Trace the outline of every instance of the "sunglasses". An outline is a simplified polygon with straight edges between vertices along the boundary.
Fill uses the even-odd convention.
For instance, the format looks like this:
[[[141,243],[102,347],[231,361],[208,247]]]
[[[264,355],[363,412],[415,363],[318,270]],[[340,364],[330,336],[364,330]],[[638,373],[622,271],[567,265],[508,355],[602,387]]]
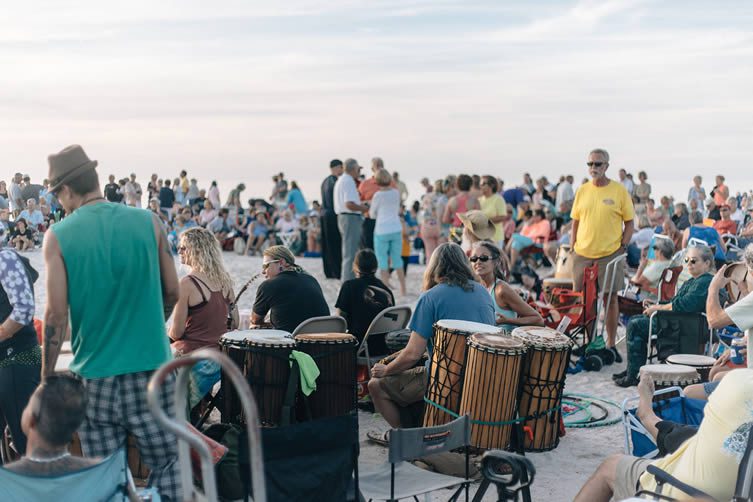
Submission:
[[[585,164],[589,167],[595,167],[599,168],[606,164],[606,162],[588,162]]]
[[[684,263],[688,264],[694,264],[698,262],[699,260],[695,258],[684,258]]]
[[[271,260],[273,261],[265,262],[262,265],[262,270],[265,271],[268,269],[271,264],[279,262],[281,260]]]
[[[490,256],[489,256],[483,255],[485,256],[473,256],[469,258],[470,262],[475,263],[478,261],[484,263],[492,259]]]

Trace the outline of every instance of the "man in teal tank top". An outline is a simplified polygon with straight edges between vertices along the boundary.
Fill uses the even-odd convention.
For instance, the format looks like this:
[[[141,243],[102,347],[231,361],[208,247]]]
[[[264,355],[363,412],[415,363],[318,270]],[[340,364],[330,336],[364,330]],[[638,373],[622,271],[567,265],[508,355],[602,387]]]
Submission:
[[[85,456],[107,456],[125,445],[128,434],[135,438],[142,458],[151,471],[149,483],[158,487],[162,496],[174,500],[181,500],[176,437],[160,429],[147,407],[146,390],[151,373],[172,357],[164,323],[178,297],[177,275],[166,237],[155,215],[147,211],[107,202],[102,195],[96,171],[97,161],[90,161],[80,146],[73,145],[49,157],[50,192],[54,192],[68,216],[51,228],[44,240],[44,254],[47,273],[47,306],[45,314],[43,376],[53,373],[70,315],[72,349],[74,357],[69,369],[82,379],[87,389],[88,403],[86,418],[78,432]],[[174,377],[164,385],[162,401],[169,416],[175,416]]]

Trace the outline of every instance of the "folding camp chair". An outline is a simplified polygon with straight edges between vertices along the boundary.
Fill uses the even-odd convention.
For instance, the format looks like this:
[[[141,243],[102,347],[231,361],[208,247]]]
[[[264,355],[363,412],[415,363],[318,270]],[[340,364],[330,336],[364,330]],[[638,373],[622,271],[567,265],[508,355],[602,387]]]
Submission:
[[[653,403],[654,412],[662,419],[685,425],[699,426],[703,418],[703,411],[706,405],[706,401],[687,398],[680,387],[669,387],[655,392],[653,396],[658,397],[665,395],[674,397],[657,400]],[[623,415],[622,422],[625,435],[625,453],[633,456],[647,458],[655,458],[659,452],[658,446],[655,440],[641,423],[636,416],[636,404],[639,398],[635,396],[624,399],[621,405]]]
[[[721,502],[705,493],[675,478],[656,466],[650,464],[647,468],[647,473],[653,475],[657,483],[656,491],[641,490],[632,498],[624,502],[644,502],[648,500],[674,502],[678,500],[662,494],[664,486],[668,485],[675,488],[696,499]],[[737,479],[731,502],[748,502],[753,500],[753,433],[749,433],[746,448],[739,465]],[[688,498],[683,496],[683,500]]]
[[[429,493],[441,489],[458,487],[449,500],[454,502],[464,490],[467,496],[470,483],[469,470],[470,418],[466,415],[440,426],[391,430],[388,458],[388,462],[378,466],[360,466],[360,489],[365,500],[383,500],[394,501]],[[413,465],[408,461],[429,455],[453,450],[459,448],[465,448],[465,477],[461,478],[427,471]]]
[[[357,363],[360,365],[366,365],[370,373],[372,365],[386,354],[370,354],[369,349],[368,342],[370,338],[379,337],[385,337],[392,332],[404,329],[407,325],[410,319],[412,312],[410,306],[405,305],[389,307],[380,312],[372,321],[361,342],[357,352]]]
[[[156,370],[150,379],[147,389],[147,400],[148,406],[155,419],[162,428],[178,437],[178,460],[180,465],[181,483],[184,500],[217,502],[218,496],[212,453],[206,443],[187,426],[184,413],[190,372],[193,365],[202,360],[210,360],[219,364],[230,382],[234,385],[241,402],[247,423],[247,434],[253,497],[254,502],[266,502],[266,491],[259,429],[260,427],[256,402],[245,378],[236,364],[227,356],[214,349],[199,349],[187,356],[169,361]],[[174,418],[167,415],[161,406],[160,397],[160,389],[168,376],[177,370],[177,374],[175,403],[178,416]],[[196,450],[200,460],[203,490],[193,485],[190,449]]]
[[[300,334],[333,333],[347,333],[347,322],[343,317],[337,316],[321,316],[319,317],[314,317],[301,322],[295,329],[292,334],[294,336]]]
[[[604,288],[608,289],[608,293],[606,295],[606,301],[605,306],[610,304],[615,284],[622,284],[624,290],[624,285],[625,277],[618,277],[617,268],[621,261],[626,260],[627,254],[623,253],[612,259],[605,267]],[[596,310],[597,308],[597,321],[599,318],[599,313],[602,308],[604,297],[604,290],[599,292]],[[598,334],[603,338],[606,327],[606,315]]]
[[[515,502],[522,499],[523,502],[531,502],[530,487],[533,482],[536,471],[531,461],[524,456],[514,453],[498,450],[491,450],[484,453],[481,463],[481,471],[484,478],[473,498],[473,502],[481,502],[490,482],[497,487],[497,502]]]
[[[58,476],[34,476],[20,474],[0,467],[0,486],[2,486],[2,500],[6,502],[26,502],[34,500],[64,502],[77,502],[87,500],[98,500],[110,502],[125,502],[129,500],[128,491],[141,499],[156,502],[161,500],[156,489],[136,489],[128,469],[125,449],[120,449],[99,463],[78,471]]]
[[[696,330],[683,330],[682,335],[679,340],[680,346],[675,353],[692,354],[706,354],[711,356],[713,353],[714,330],[708,324],[706,313],[689,313],[666,311],[654,311],[649,318],[649,341],[647,344],[647,361],[651,361],[656,358],[662,358],[670,354],[660,354],[658,350],[654,351],[658,342],[658,335],[653,333],[653,325],[661,319],[665,319],[669,320],[673,319],[689,321],[695,321]],[[708,342],[704,339],[708,332]]]

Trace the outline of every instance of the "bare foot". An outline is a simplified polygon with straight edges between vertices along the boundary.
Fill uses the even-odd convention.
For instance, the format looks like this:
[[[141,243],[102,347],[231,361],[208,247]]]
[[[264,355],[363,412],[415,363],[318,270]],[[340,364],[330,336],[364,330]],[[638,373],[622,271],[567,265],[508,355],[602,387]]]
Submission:
[[[642,374],[637,388],[639,396],[639,403],[635,414],[640,418],[648,413],[654,414],[652,405],[655,388],[653,378],[647,374]]]

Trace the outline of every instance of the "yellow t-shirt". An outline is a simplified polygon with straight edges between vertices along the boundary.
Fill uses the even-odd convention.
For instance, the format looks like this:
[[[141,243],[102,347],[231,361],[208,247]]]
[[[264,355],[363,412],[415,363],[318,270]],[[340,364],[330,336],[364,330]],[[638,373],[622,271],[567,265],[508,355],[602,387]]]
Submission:
[[[579,221],[574,251],[579,255],[593,259],[601,258],[612,254],[617,251],[621,243],[623,232],[623,222],[634,220],[634,208],[631,198],[624,186],[620,183],[611,180],[605,187],[597,187],[591,182],[581,185],[577,190],[571,213],[571,219]]]
[[[481,196],[479,199],[481,210],[489,218],[507,215],[507,208],[504,198],[498,194],[493,194],[489,197]],[[493,240],[497,243],[504,241],[504,222],[494,223],[496,230],[495,235]]]
[[[730,500],[735,487],[739,465],[746,447],[749,434],[753,425],[753,370],[745,369],[737,369],[730,372],[710,396],[704,411],[704,417],[697,433],[680,446],[675,452],[652,463],[681,481],[707,493],[717,500]],[[645,472],[640,479],[641,488],[653,491],[656,487],[655,477]],[[684,498],[684,492],[670,488],[666,485],[662,495],[678,498]]]

